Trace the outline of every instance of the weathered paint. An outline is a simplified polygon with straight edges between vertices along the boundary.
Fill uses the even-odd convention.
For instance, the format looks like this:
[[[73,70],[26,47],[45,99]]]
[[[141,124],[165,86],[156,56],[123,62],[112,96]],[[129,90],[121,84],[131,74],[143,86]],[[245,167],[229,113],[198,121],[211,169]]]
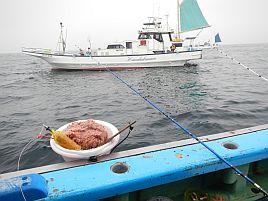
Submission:
[[[191,145],[178,147],[157,151],[111,160],[89,165],[60,170],[41,174],[48,180],[49,196],[46,200],[63,200],[67,201],[97,200],[138,190],[169,183],[181,180],[195,176],[227,168],[225,164],[217,159],[214,155],[199,144],[193,144]],[[268,129],[232,137],[206,142],[207,144],[223,157],[233,164],[237,166],[268,158],[268,143],[267,139],[268,133]],[[124,173],[118,174],[111,171],[111,166],[116,163],[123,163],[128,165],[128,170]],[[226,142],[238,144],[238,149],[227,149],[221,145]]]
[[[34,200],[42,198],[47,197],[48,193],[47,184],[46,186],[46,181],[41,175],[37,174],[28,174],[30,175],[26,175],[12,178],[3,180],[0,180],[0,200],[7,201],[19,201],[30,200]]]

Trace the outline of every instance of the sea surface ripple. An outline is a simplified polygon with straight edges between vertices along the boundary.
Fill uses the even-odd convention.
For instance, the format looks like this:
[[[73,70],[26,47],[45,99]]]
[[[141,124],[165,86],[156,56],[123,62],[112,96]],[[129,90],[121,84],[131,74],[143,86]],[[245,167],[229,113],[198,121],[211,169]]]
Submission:
[[[0,154],[0,173],[16,171],[19,156],[22,150],[30,140],[34,140],[23,153],[20,163],[20,168],[22,169],[63,162],[62,158],[52,151],[47,140],[39,141],[35,138],[40,132],[43,124],[56,128],[75,120],[92,118],[107,121],[119,128],[124,127],[128,122],[138,120],[128,139],[119,146],[116,151],[125,150],[189,138],[165,117],[153,108],[116,78],[109,72],[69,71],[57,71],[51,70],[51,66],[43,60],[18,53],[19,54],[0,54]],[[170,68],[157,68],[129,71],[116,71],[115,73],[186,128],[196,135],[201,136],[250,127],[268,123],[268,83],[236,63],[217,50],[204,50],[202,60],[193,61],[197,66]],[[268,44],[252,44],[250,45],[232,45],[219,47],[226,53],[268,79]]]

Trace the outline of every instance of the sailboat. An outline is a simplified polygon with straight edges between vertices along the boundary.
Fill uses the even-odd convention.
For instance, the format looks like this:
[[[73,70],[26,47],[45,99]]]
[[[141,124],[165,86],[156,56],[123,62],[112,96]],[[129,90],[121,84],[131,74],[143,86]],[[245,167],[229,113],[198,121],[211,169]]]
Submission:
[[[204,50],[205,49],[210,49],[218,47],[220,42],[222,42],[221,38],[220,37],[218,32],[214,37],[214,40],[213,38],[212,43],[210,39],[207,41],[203,43],[205,44],[200,45],[197,47],[196,48]]]
[[[182,34],[187,33],[191,33],[192,36],[184,38],[184,42],[189,41],[187,45],[188,45],[189,49],[191,50],[195,49],[196,50],[200,50],[204,48],[197,47],[199,48],[194,47],[194,42],[195,40],[203,30],[204,29],[210,26],[204,16],[196,0],[183,0],[181,4],[179,0],[177,0],[178,13],[177,16],[178,16],[177,23],[178,21],[177,29],[178,37],[181,37]],[[199,31],[197,34],[194,32]]]
[[[213,45],[214,47],[218,47],[219,43],[223,41],[221,39],[219,34],[218,32],[215,36],[215,43]]]
[[[99,48],[94,50],[90,48],[85,54],[80,48],[80,52],[75,54],[66,52],[66,41],[63,36],[63,26],[61,22],[61,32],[58,47],[62,47],[61,50],[53,51],[48,49],[26,48],[21,49],[23,53],[40,58],[50,63],[53,69],[78,70],[114,70],[131,69],[155,67],[173,67],[184,66],[189,61],[202,58],[202,51],[183,47],[183,41],[180,37],[180,33],[204,28],[208,26],[196,0],[185,0],[180,4],[180,0],[177,0],[177,33],[175,34],[173,29],[163,27],[162,24],[161,19],[157,17],[150,17],[148,22],[144,23],[142,28],[138,33],[138,40],[129,40],[108,44],[106,49],[101,49]]]
[[[177,2],[177,6],[179,7],[178,12],[179,10],[178,19],[178,32],[181,33],[197,30],[198,30],[209,27],[210,26],[206,20],[196,0],[185,0],[180,4],[179,0]]]

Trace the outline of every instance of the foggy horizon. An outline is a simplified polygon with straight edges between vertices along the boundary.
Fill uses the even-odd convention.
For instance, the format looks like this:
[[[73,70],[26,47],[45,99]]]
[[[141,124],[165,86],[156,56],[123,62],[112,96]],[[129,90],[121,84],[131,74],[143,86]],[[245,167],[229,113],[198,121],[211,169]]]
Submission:
[[[139,0],[134,1],[122,0],[109,1],[105,0],[79,0],[74,2],[69,0],[48,1],[32,0],[25,1],[11,0],[5,0],[1,2],[0,13],[0,25],[2,29],[0,36],[0,53],[14,53],[21,52],[21,47],[46,48],[54,50],[56,48],[60,30],[60,21],[64,26],[64,31],[67,31],[67,50],[77,50],[77,46],[86,49],[89,45],[89,40],[91,41],[93,49],[106,47],[108,43],[124,41],[125,40],[136,40],[143,23],[147,21],[148,16],[161,16],[163,25],[166,22],[165,15],[169,14],[169,24],[171,28],[175,29],[176,23],[176,0],[171,0],[168,5],[165,0],[149,0],[145,1]],[[211,39],[215,33],[220,33],[223,42],[222,45],[243,44],[253,44],[268,43],[268,21],[267,23],[268,15],[266,11],[268,4],[268,0],[260,0],[257,2],[246,0],[238,0],[234,1],[228,0],[198,0],[199,5],[204,15],[211,27],[203,30],[196,42],[202,43]]]

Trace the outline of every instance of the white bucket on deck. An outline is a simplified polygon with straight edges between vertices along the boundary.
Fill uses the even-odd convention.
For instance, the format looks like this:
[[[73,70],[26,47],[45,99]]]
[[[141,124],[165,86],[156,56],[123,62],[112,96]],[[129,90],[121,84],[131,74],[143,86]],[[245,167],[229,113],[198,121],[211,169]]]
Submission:
[[[120,137],[120,135],[115,136],[110,142],[96,148],[91,149],[87,150],[81,150],[79,151],[75,150],[71,150],[64,148],[59,145],[51,138],[50,141],[51,148],[58,154],[62,156],[65,161],[72,161],[82,159],[88,159],[92,156],[99,156],[109,154],[114,147],[118,144]],[[118,129],[113,125],[107,122],[99,120],[93,120],[97,123],[102,125],[107,128],[108,132],[108,138],[114,135],[118,132]],[[72,122],[71,122],[57,129],[59,131],[64,131]],[[79,121],[74,121],[77,122],[82,122],[87,120],[77,120]]]

